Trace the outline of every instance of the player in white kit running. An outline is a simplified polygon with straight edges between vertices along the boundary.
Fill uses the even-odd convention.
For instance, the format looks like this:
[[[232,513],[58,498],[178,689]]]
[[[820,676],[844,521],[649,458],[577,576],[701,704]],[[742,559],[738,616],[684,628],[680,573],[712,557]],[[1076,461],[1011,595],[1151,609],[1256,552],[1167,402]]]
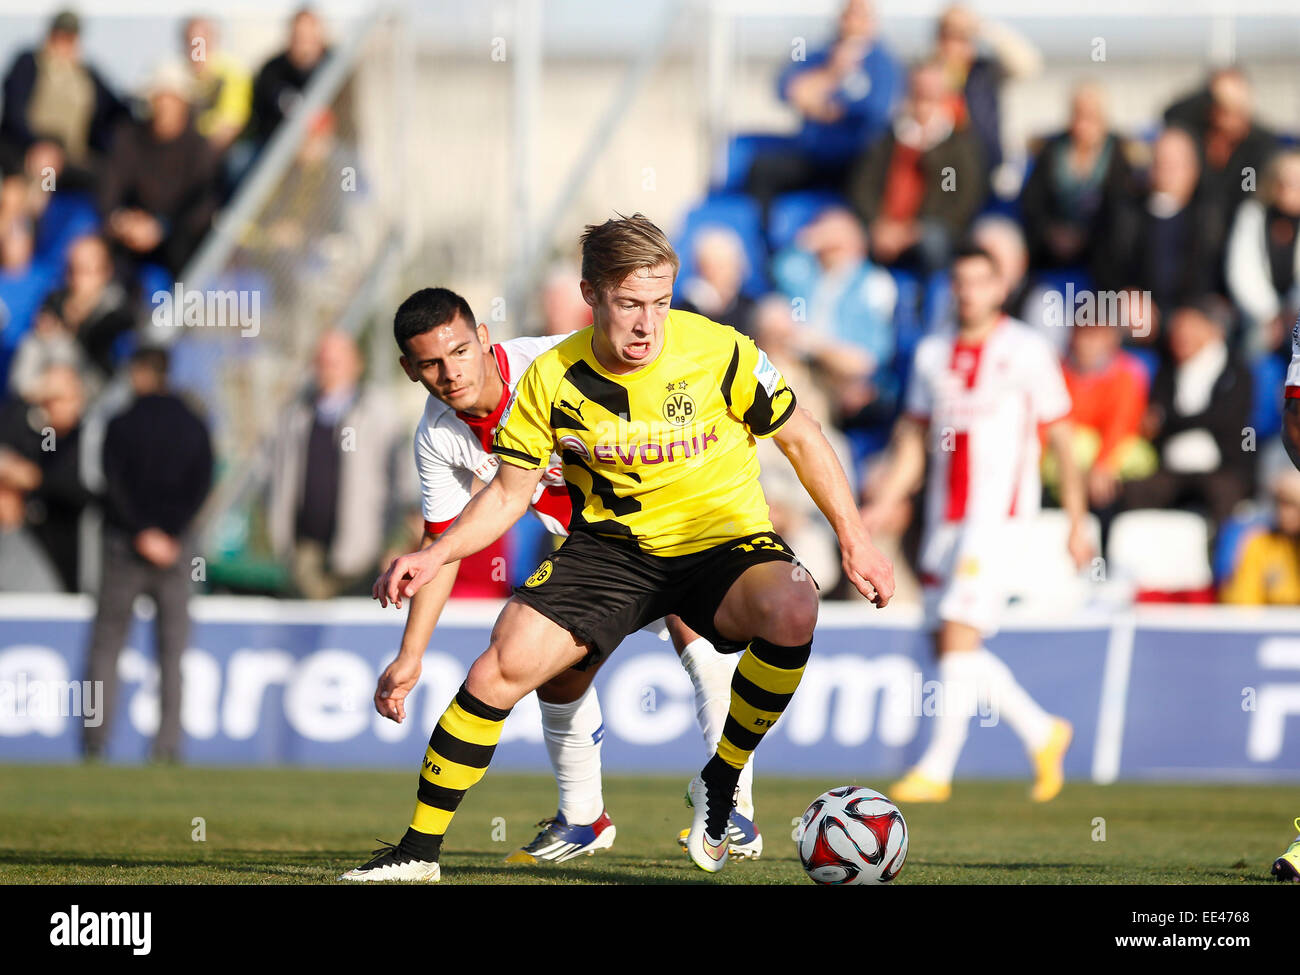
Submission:
[[[404,371],[430,394],[415,436],[415,456],[421,484],[425,548],[447,530],[477,490],[496,476],[499,460],[491,451],[492,436],[516,384],[533,359],[568,336],[525,337],[492,344],[485,324],[476,325],[468,302],[447,288],[428,288],[412,294],[397,311],[393,325]],[[529,864],[544,860],[562,861],[610,847],[617,832],[604,806],[600,766],[603,720],[594,685],[578,693],[568,688],[570,669],[538,689],[544,738],[557,780],[560,800],[556,816],[541,822],[538,837],[506,857],[508,863]],[[399,654],[380,677],[374,700],[378,713],[400,723],[405,716],[404,700],[419,679],[422,658],[456,578],[458,563],[447,566],[412,598]],[[697,715],[708,751],[715,749],[730,707],[732,676],[739,657],[717,653],[708,641],[671,616],[665,625],[694,687]],[[529,508],[553,534],[567,535],[572,506],[557,457],[553,457]],[[731,856],[758,858],[763,840],[753,822],[752,761],[742,772],[730,830]]]
[[[983,645],[996,632],[1008,597],[1005,581],[1007,560],[1016,558],[1012,532],[1017,520],[1037,514],[1041,500],[1039,426],[1062,463],[1062,503],[1070,518],[1069,551],[1077,566],[1083,567],[1093,555],[1085,530],[1086,505],[1082,477],[1071,458],[1069,419],[1071,403],[1055,353],[1046,338],[1001,311],[1005,295],[989,253],[970,246],[959,251],[952,267],[957,329],[925,337],[918,347],[903,416],[896,427],[891,455],[866,516],[869,529],[917,488],[926,470],[928,433],[929,478],[920,564],[928,621],[935,627],[942,695],[930,744],[917,765],[888,792],[896,802],[946,801],[972,714],[987,708],[1006,720],[1021,739],[1036,769],[1032,797],[1041,802],[1055,797],[1063,782],[1063,760],[1073,732],[1069,721],[1047,714],[1017,682],[1007,666]]]

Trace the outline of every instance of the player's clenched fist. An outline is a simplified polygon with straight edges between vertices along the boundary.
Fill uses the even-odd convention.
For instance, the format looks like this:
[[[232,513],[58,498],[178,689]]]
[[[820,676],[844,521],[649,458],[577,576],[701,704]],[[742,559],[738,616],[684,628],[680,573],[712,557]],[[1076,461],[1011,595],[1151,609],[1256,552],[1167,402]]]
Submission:
[[[861,594],[879,608],[883,608],[891,600],[895,590],[894,574],[891,562],[870,542],[860,542],[845,548],[842,559],[844,572]]]
[[[399,655],[385,670],[380,676],[374,698],[375,707],[379,714],[400,724],[406,716],[404,704],[406,698],[417,682],[421,673],[422,666],[419,658],[411,659]]]
[[[442,563],[432,547],[417,552],[404,555],[394,559],[387,570],[379,576],[372,588],[372,597],[378,600],[385,608],[390,602],[397,608],[401,608],[403,598],[413,597],[420,588],[433,579]]]

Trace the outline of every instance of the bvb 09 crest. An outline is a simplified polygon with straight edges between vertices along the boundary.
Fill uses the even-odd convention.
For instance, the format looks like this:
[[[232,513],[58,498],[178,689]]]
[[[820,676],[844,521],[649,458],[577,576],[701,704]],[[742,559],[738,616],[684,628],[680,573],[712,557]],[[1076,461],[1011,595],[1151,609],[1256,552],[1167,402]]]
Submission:
[[[670,423],[677,426],[683,426],[695,419],[696,405],[692,397],[684,392],[671,392],[662,404],[662,411],[664,418]]]
[[[525,586],[530,588],[538,586],[545,582],[550,577],[553,568],[553,564],[551,560],[547,559],[539,565],[532,575],[529,576],[525,582]]]

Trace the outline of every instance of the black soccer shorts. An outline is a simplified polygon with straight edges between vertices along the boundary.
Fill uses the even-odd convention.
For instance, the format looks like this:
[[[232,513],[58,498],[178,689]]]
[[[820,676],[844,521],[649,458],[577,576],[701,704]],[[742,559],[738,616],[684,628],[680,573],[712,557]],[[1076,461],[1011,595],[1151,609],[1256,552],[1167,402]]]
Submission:
[[[585,671],[613,651],[626,636],[664,615],[675,614],[723,653],[741,652],[747,644],[724,639],[714,628],[714,614],[732,584],[751,566],[774,561],[797,563],[796,556],[775,531],[741,537],[697,553],[675,556],[656,556],[642,552],[633,541],[576,531],[520,585],[514,588],[515,596],[589,645],[590,653],[575,668]]]

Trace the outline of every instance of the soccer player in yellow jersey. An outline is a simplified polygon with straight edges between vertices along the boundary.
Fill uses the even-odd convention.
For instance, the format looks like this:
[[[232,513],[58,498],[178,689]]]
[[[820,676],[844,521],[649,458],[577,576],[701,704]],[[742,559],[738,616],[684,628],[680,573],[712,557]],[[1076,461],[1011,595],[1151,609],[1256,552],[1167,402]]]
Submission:
[[[755,437],[773,437],[836,532],[847,578],[874,604],[884,607],[895,591],[891,565],[870,542],[838,460],[818,427],[766,356],[746,336],[700,316],[669,309],[679,259],[661,230],[640,214],[587,227],[582,239],[583,296],[593,310],[593,323],[539,356],[524,374],[497,427],[493,447],[502,468],[434,545],[396,559],[375,584],[375,597],[400,607],[447,564],[489,545],[524,513],[553,450],[559,453],[574,511],[567,540],[519,587],[498,618],[490,642],[432,733],[421,772],[413,821],[399,844],[385,847],[346,880],[437,880],[442,839],[466,790],[483,777],[512,706],[544,682],[573,668],[578,680],[628,635],[656,618],[674,613],[722,652],[742,653],[731,686],[731,706],[718,748],[688,790],[694,811],[686,852],[706,872],[721,870],[728,858],[727,826],[740,769],[791,700],[809,655],[818,606],[815,585],[771,525],[759,482]]]

